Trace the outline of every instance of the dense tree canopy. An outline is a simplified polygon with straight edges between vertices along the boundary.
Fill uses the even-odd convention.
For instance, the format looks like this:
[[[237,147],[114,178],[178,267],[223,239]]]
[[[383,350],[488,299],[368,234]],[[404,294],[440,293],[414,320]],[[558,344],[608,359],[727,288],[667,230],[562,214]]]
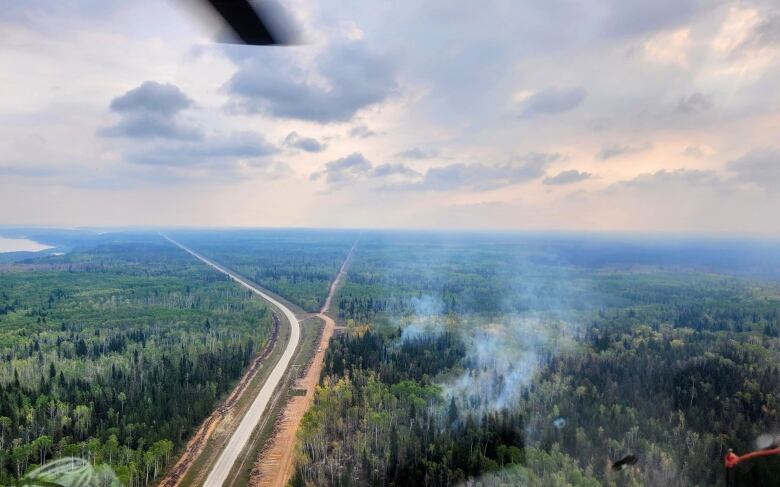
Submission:
[[[695,269],[659,253],[642,257],[621,252],[619,265],[605,257],[594,261],[592,252],[551,246],[464,237],[446,240],[413,235],[391,241],[363,239],[337,302],[350,331],[336,338],[327,354],[322,386],[300,437],[300,462],[295,479],[297,485],[403,485],[412,478],[425,485],[455,485],[460,481],[476,485],[724,485],[725,478],[722,461],[728,447],[743,453],[753,448],[756,436],[777,430],[780,341],[780,286],[773,282]],[[735,468],[733,485],[771,485],[780,473],[780,459],[767,457]],[[496,325],[511,330],[524,320],[542,324],[501,335],[506,345],[482,339],[496,334]],[[638,465],[614,472],[610,462],[629,453],[639,456]],[[413,408],[402,390],[430,390]],[[515,363],[500,367],[505,351]],[[699,268],[703,258],[691,257]]]
[[[780,288],[769,269],[758,278],[741,271],[737,251],[720,263],[717,252],[644,247],[564,238],[536,238],[505,235],[444,235],[366,232],[360,238],[346,284],[333,301],[348,328],[332,340],[314,403],[300,429],[294,485],[564,486],[724,485],[722,460],[727,448],[748,452],[759,434],[777,432],[780,341]],[[268,309],[242,289],[153,235],[103,238],[63,255],[2,266],[0,275],[0,485],[53,458],[71,455],[113,467],[125,485],[151,484],[266,342],[273,323]],[[320,309],[330,283],[357,236],[348,232],[271,231],[179,232],[176,237],[311,312]],[[736,467],[732,485],[773,485],[780,472],[780,458],[763,458]],[[614,472],[610,462],[629,453],[638,456],[638,464]]]
[[[62,456],[75,456],[111,465],[126,485],[147,485],[161,473],[175,451],[187,440],[196,425],[213,410],[218,399],[229,390],[256,352],[263,347],[270,335],[272,320],[269,310],[247,292],[170,245],[162,242],[112,244],[0,270],[0,484],[6,484],[47,460]]]

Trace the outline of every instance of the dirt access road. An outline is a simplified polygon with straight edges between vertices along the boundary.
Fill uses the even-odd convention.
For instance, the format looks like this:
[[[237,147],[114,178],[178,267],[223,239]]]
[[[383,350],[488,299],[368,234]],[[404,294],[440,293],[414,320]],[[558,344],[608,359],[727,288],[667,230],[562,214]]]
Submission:
[[[336,327],[334,320],[328,315],[333,297],[338,289],[343,283],[354,249],[353,245],[336,278],[331,284],[327,298],[318,316],[324,323],[318,347],[308,368],[306,375],[297,382],[296,388],[306,390],[305,396],[292,396],[284,408],[280,424],[268,445],[264,450],[253,469],[249,485],[261,487],[284,487],[292,476],[295,466],[296,434],[303,416],[313,401],[316,387],[319,381],[323,365],[324,354]]]
[[[221,487],[229,475],[231,470],[249,441],[250,437],[263,416],[276,388],[284,378],[301,337],[300,325],[293,312],[280,302],[232,272],[168,237],[162,236],[167,240],[213,268],[229,276],[230,278],[259,296],[280,311],[289,322],[291,329],[290,338],[280,358],[242,419],[227,444],[209,473],[203,485],[207,487]]]

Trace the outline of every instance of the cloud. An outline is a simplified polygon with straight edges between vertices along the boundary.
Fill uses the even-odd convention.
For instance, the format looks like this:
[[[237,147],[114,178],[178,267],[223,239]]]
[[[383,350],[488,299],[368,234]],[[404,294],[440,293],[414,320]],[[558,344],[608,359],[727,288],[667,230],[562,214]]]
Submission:
[[[726,163],[770,142],[779,99],[773,91],[780,75],[778,8],[772,0],[750,0],[746,3],[693,0],[567,2],[570,15],[561,17],[559,2],[534,2],[534,7],[505,1],[488,8],[473,2],[424,2],[301,4],[295,13],[310,27],[312,44],[300,47],[256,49],[243,46],[205,45],[196,50],[180,39],[180,29],[154,25],[155,35],[116,19],[170,18],[168,2],[88,2],[116,12],[95,19],[92,8],[56,6],[54,17],[33,14],[52,1],[34,0],[35,8],[13,6],[0,12],[7,40],[1,48],[7,69],[0,141],[0,203],[5,220],[44,219],[59,223],[85,223],[119,207],[129,219],[212,224],[292,224],[610,229],[763,231],[779,233],[771,217],[780,200],[751,181],[760,181],[746,168]],[[268,165],[282,159],[303,173],[304,181],[292,178],[256,191],[243,191],[243,182],[213,194],[196,184],[179,187],[174,202],[167,191],[144,190],[158,178],[215,177],[238,168]],[[530,146],[566,147],[574,160],[584,147],[593,164],[553,162],[538,179],[487,194],[473,192],[512,180],[511,166],[528,162],[511,160],[517,148]],[[314,184],[306,179],[327,162],[360,150],[373,164],[340,194],[311,196],[327,186],[325,174]],[[269,155],[216,155],[234,130],[255,130],[284,152]],[[381,66],[353,59],[345,64],[359,73],[344,73],[342,82],[329,48],[345,36],[361,38],[352,44]],[[173,84],[184,95],[153,101],[148,96],[123,96],[146,80]],[[634,180],[631,187],[657,186],[655,194],[631,189],[620,195],[605,195],[598,189],[661,168],[667,172]],[[509,201],[507,210],[475,213],[466,222],[463,211],[446,206],[479,201]],[[639,148],[650,141],[653,150],[598,162],[592,159],[604,146]],[[545,185],[564,169],[593,172],[591,179],[566,186]],[[329,146],[315,154],[283,143],[291,131]],[[310,120],[346,118],[350,121],[326,129],[274,118],[287,113]],[[132,192],[105,192],[101,182],[110,176],[126,184],[128,172],[140,174]],[[395,153],[416,148],[440,151],[433,159],[406,158]],[[699,92],[713,105],[708,111],[683,114]],[[213,198],[223,199],[231,211],[223,215],[200,211]],[[31,130],[46,134],[49,151],[21,139]],[[298,205],[278,205],[273,213],[256,210],[279,201],[280,196],[300,196]],[[94,188],[63,197],[77,174]],[[692,173],[674,174],[678,167],[715,171],[720,183]],[[561,93],[569,90],[585,96],[568,112]],[[447,174],[427,173],[428,169],[462,162]],[[95,140],[95,128],[107,127],[107,135],[121,138]],[[353,96],[353,85],[360,99],[334,108],[336,101]],[[595,164],[623,165],[620,171],[598,171]],[[121,89],[105,92],[108,78],[118,80]],[[420,192],[378,193],[384,186]],[[456,179],[468,171],[475,172],[473,183]],[[40,194],[34,203],[12,194]],[[228,108],[260,115],[234,117]],[[62,76],[40,76],[41,65]],[[518,97],[507,114],[508,97],[520,90]],[[634,172],[623,163],[644,159]],[[117,111],[108,107],[113,97],[122,98]],[[379,85],[364,80],[379,72]],[[105,201],[122,197],[124,203],[111,206]],[[165,208],[169,210],[147,215],[150,207]],[[45,35],[56,28],[58,43]],[[715,185],[733,193],[725,199]],[[454,190],[422,190],[450,185]],[[678,188],[670,197],[665,184]]]
[[[699,0],[657,0],[650,2],[629,2],[622,0],[609,0],[602,3],[608,14],[604,19],[604,30],[612,35],[623,36],[640,36],[649,32],[666,31],[685,24],[698,14],[713,8],[720,2],[716,0],[710,2]]]
[[[558,153],[529,152],[515,157],[512,159],[516,161],[525,162],[546,167],[550,163],[564,159],[564,156]]]
[[[404,164],[399,163],[395,164],[386,163],[375,167],[372,173],[372,177],[385,177],[395,175],[399,175],[407,177],[413,177],[420,176],[420,173],[409,167]]]
[[[401,158],[419,160],[432,158],[437,156],[437,152],[433,150],[425,150],[418,148],[412,148],[396,153],[395,156]]]
[[[283,142],[286,147],[297,149],[312,153],[316,153],[325,150],[326,144],[320,142],[316,139],[308,137],[301,137],[298,133],[293,131],[287,135]]]
[[[417,171],[403,164],[383,164],[376,166],[361,154],[356,152],[342,158],[328,162],[322,170],[314,173],[310,176],[310,180],[315,181],[324,177],[327,183],[331,185],[337,185],[356,181],[360,179],[377,178],[384,178],[396,176],[407,177],[416,177],[420,175]]]
[[[716,172],[709,170],[695,170],[682,168],[674,170],[660,170],[654,173],[643,173],[630,180],[620,181],[609,186],[606,190],[628,189],[651,190],[678,188],[703,187],[719,187],[723,182]]]
[[[122,118],[116,125],[100,130],[99,135],[106,137],[122,137],[144,139],[157,138],[166,139],[197,140],[201,138],[202,134],[198,129],[190,127],[183,126],[167,118],[152,114],[137,115],[133,114]]]
[[[750,183],[754,184],[766,190],[780,190],[780,153],[773,149],[763,149],[752,151],[739,158],[728,162],[725,168],[735,174],[735,181]]]
[[[53,167],[43,167],[37,166],[33,167],[26,165],[4,164],[0,164],[0,175],[11,177],[18,177],[41,178],[56,176],[62,176],[63,172],[61,169]]]
[[[194,106],[194,101],[174,85],[148,81],[111,101],[110,109],[121,116],[119,123],[100,132],[103,136],[154,139],[146,144],[133,144],[125,151],[124,158],[132,167],[125,168],[126,174],[135,179],[158,179],[170,182],[178,182],[201,177],[230,178],[236,175],[238,171],[255,172],[259,171],[267,175],[278,176],[290,171],[286,164],[270,161],[269,157],[279,152],[278,148],[267,142],[261,134],[247,132],[239,132],[226,135],[206,136],[197,129],[182,124],[179,119],[181,112]]]
[[[323,170],[314,173],[309,177],[313,181],[325,177],[327,184],[338,184],[353,181],[369,173],[373,169],[373,164],[360,153],[353,153],[345,157],[328,162]]]
[[[178,120],[180,112],[193,106],[195,102],[173,84],[163,84],[152,81],[146,81],[139,86],[114,99],[110,102],[109,109],[120,116],[119,122],[112,126],[99,130],[98,134],[105,137],[122,137],[144,139],[158,138],[163,139],[196,140],[202,137],[201,132],[196,128],[185,125]]]
[[[139,152],[131,152],[127,158],[129,162],[142,165],[188,167],[197,166],[226,166],[240,160],[247,161],[255,161],[277,153],[278,149],[266,141],[261,135],[252,133],[239,133],[226,137],[217,137],[198,142],[183,142],[158,146]]]
[[[170,83],[164,84],[152,81],[146,81],[139,86],[112,100],[110,104],[110,110],[120,113],[147,112],[154,112],[169,116],[175,115],[180,111],[193,105],[193,101],[176,86]]]
[[[585,89],[581,87],[576,87],[572,88],[549,88],[535,93],[523,99],[520,103],[520,113],[523,118],[530,118],[538,115],[562,113],[572,110],[578,106],[585,100],[587,93]]]
[[[367,138],[379,135],[378,133],[370,129],[364,125],[359,125],[352,128],[349,132],[349,136],[356,138]]]
[[[632,179],[615,183],[608,187],[607,192],[619,189],[631,189],[658,192],[663,195],[665,191],[679,190],[683,192],[698,189],[706,189],[713,190],[719,193],[732,193],[737,192],[739,183],[746,183],[755,185],[768,191],[780,191],[780,153],[773,149],[762,149],[749,152],[741,157],[728,162],[725,167],[729,174],[720,174],[711,170],[684,169],[667,170],[663,169],[652,173],[641,174]],[[750,194],[743,187],[742,194]]]
[[[595,159],[600,160],[606,160],[622,156],[628,154],[642,152],[650,149],[652,147],[648,144],[644,146],[627,146],[615,144],[613,145],[605,146],[595,155]]]
[[[561,172],[555,176],[545,178],[542,184],[549,185],[564,185],[571,184],[583,181],[591,177],[593,174],[586,172],[582,172],[573,169]]]
[[[780,10],[765,12],[763,16],[750,30],[743,40],[734,48],[734,52],[748,50],[759,50],[768,47],[776,46],[780,45]]]
[[[521,183],[540,178],[544,175],[547,167],[551,161],[561,156],[554,154],[532,153],[517,159],[524,161],[497,165],[457,163],[429,169],[423,176],[422,181],[389,185],[384,189],[411,191],[446,191],[463,189],[478,191],[485,191],[509,185]]]
[[[688,114],[706,111],[712,107],[712,104],[708,98],[698,92],[695,92],[690,95],[679,100],[676,110],[677,113]]]
[[[696,145],[687,146],[683,151],[682,155],[693,158],[702,158],[711,155],[713,152],[712,148],[708,146]]]
[[[325,51],[315,58],[313,72],[308,72],[291,63],[290,59],[296,50],[275,51],[263,50],[240,65],[238,70],[226,84],[227,91],[233,98],[231,106],[244,113],[264,113],[281,118],[297,119],[324,123],[349,121],[359,110],[382,102],[398,89],[392,62],[368,50],[362,41],[353,41],[328,46]]]

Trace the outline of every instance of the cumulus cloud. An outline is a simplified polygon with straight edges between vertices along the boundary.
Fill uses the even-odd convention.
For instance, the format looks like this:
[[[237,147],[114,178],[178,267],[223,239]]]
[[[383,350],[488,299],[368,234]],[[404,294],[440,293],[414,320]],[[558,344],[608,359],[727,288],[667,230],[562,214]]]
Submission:
[[[267,142],[262,135],[249,132],[241,132],[224,135],[205,135],[199,130],[182,123],[180,116],[182,112],[194,106],[194,101],[175,85],[148,81],[111,101],[110,109],[121,117],[118,123],[101,131],[102,136],[150,139],[143,144],[134,144],[125,150],[124,160],[132,165],[127,171],[137,177],[164,179],[169,182],[184,181],[199,176],[221,177],[230,178],[240,167],[248,170],[262,172],[267,175],[280,175],[289,171],[287,165],[270,160],[269,156],[277,154],[278,148]],[[310,147],[307,140],[297,140],[289,135],[286,140]]]
[[[231,178],[239,168],[272,176],[278,176],[288,173],[288,165],[270,160],[269,156],[276,154],[279,149],[267,142],[261,134],[242,132],[225,135],[206,136],[199,130],[181,122],[180,113],[194,106],[194,101],[175,85],[148,81],[111,101],[110,109],[121,117],[116,125],[102,130],[99,134],[109,137],[123,137],[150,140],[144,144],[136,144],[127,149],[124,159],[134,167],[128,167],[125,172],[135,179],[158,179],[164,182],[179,182],[202,176],[225,178]]]
[[[644,173],[639,175],[632,179],[618,182],[611,185],[606,189],[610,190],[627,189],[652,190],[660,190],[676,188],[697,187],[716,187],[721,185],[723,181],[716,172],[709,170],[695,170],[682,168],[674,170],[660,170],[653,173]]]
[[[407,159],[421,160],[436,157],[437,152],[433,150],[426,150],[418,148],[413,148],[395,153],[396,157]]]
[[[767,190],[780,190],[780,153],[773,149],[762,149],[752,151],[737,159],[728,162],[726,168],[733,173],[736,180],[742,182],[751,183]]]
[[[169,115],[174,115],[180,111],[191,106],[194,102],[176,86],[170,83],[164,84],[152,81],[146,81],[139,86],[112,100],[110,104],[110,109],[120,113],[147,112],[154,112]]]
[[[485,191],[509,185],[522,183],[541,178],[550,162],[561,157],[557,154],[532,153],[525,156],[517,158],[515,162],[495,165],[490,165],[478,163],[472,164],[458,163],[432,168],[425,173],[420,181],[390,185],[386,189],[395,190],[418,191],[446,191],[463,189],[477,191]]]
[[[648,32],[669,30],[684,24],[697,14],[706,11],[716,5],[719,1],[708,2],[697,0],[657,0],[650,2],[628,2],[621,0],[610,0],[602,3],[606,10],[604,30],[610,34],[621,36],[640,36]]]
[[[762,17],[750,30],[743,40],[734,49],[735,52],[750,50],[759,50],[767,47],[776,46],[780,46],[780,10],[768,11],[762,13]]]
[[[290,148],[297,149],[312,153],[316,153],[325,150],[326,144],[322,143],[316,139],[308,137],[302,137],[297,132],[293,131],[286,136],[282,144]]]
[[[354,180],[366,174],[373,168],[373,164],[360,153],[353,153],[345,157],[328,162],[323,170],[313,173],[310,177],[311,180],[317,180],[324,176],[328,184],[337,184]]]
[[[697,189],[709,190],[720,193],[729,193],[740,192],[745,195],[750,193],[749,188],[740,188],[740,184],[751,184],[768,191],[780,191],[780,153],[773,149],[761,149],[749,152],[743,156],[728,162],[725,168],[727,173],[719,173],[713,170],[683,169],[668,170],[664,169],[651,173],[645,173],[628,180],[616,182],[606,188],[607,192],[626,189],[653,192],[660,195],[667,191],[679,190],[683,192]]]
[[[396,225],[464,226],[463,210],[445,205],[477,200],[509,202],[506,210],[475,211],[468,225],[536,228],[695,229],[779,231],[770,216],[779,201],[766,189],[772,176],[760,176],[735,147],[759,147],[771,140],[778,99],[773,95],[779,73],[778,9],[772,0],[726,1],[687,0],[570,2],[567,17],[554,2],[500,2],[490,7],[460,0],[439,5],[404,0],[385,5],[368,2],[333,5],[301,4],[297,14],[314,28],[310,46],[258,49],[236,46],[193,47],[177,40],[177,29],[157,29],[154,38],[125,22],[107,22],[114,14],[95,19],[95,8],[61,7],[47,20],[32,14],[36,9],[13,6],[1,12],[8,41],[0,48],[11,69],[6,74],[0,159],[0,180],[5,219],[37,218],[37,212],[54,221],[68,222],[76,212],[60,204],[58,191],[46,191],[46,184],[70,184],[79,166],[84,180],[110,174],[124,181],[127,170],[158,178],[166,172],[185,177],[191,171],[217,178],[227,167],[270,164],[278,157],[258,151],[223,155],[233,126],[276,127],[274,135],[263,132],[296,168],[308,167],[312,154],[297,146],[310,136],[337,153],[321,163],[361,150],[373,162],[370,169],[356,170],[361,184],[344,185],[351,197],[321,195],[264,215],[265,223],[334,224],[347,217],[353,225]],[[523,188],[522,201],[514,207],[519,191],[500,191],[486,199],[468,192],[517,180],[511,167],[528,163],[510,160],[517,147],[555,144],[591,158],[603,148],[607,166],[651,154],[628,154],[650,140],[658,155],[651,169],[666,169],[621,186],[658,188],[652,195],[635,189],[616,196],[597,190],[629,177],[610,171],[569,186],[548,186],[564,169],[597,170],[578,164],[553,164]],[[231,224],[258,223],[256,209],[283,194],[306,194],[326,184],[324,173],[316,184],[287,181],[261,192],[225,191],[222,197],[245,202],[220,221]],[[122,4],[122,17],[169,15],[165,2]],[[347,122],[327,130],[340,138],[328,140],[306,124],[268,119],[275,117]],[[436,190],[402,199],[363,189],[456,187],[444,195]],[[14,144],[32,129],[48,135],[53,153],[37,154],[38,143]],[[180,205],[193,209],[215,195],[182,186]],[[82,222],[91,218],[90,207],[104,209],[107,191],[75,195],[86,203]],[[475,159],[435,160],[397,152],[416,148],[448,155],[467,154]],[[130,83],[93,106],[108,77]],[[162,208],[167,198],[141,189],[127,196]],[[10,194],[16,190],[41,194],[35,208],[18,204]],[[677,173],[684,161],[717,174]],[[104,115],[101,134],[115,137],[95,142],[95,120]],[[37,75],[32,65],[63,74],[57,79]],[[170,218],[220,218],[172,211]],[[329,220],[319,222],[316,210],[330,204]],[[227,97],[226,111],[201,98],[201,93],[214,101]],[[44,42],[53,27],[58,31],[58,44]],[[127,216],[143,220],[145,209],[134,208]],[[158,80],[156,89],[140,88],[143,80]],[[344,36],[356,39],[330,52]],[[113,2],[100,2],[100,9],[117,10]],[[225,81],[219,93],[208,93],[219,80]],[[518,94],[507,118],[508,96]],[[372,219],[357,210],[372,205]],[[734,191],[724,199],[713,187]],[[261,114],[253,117],[230,117],[237,112]],[[391,16],[404,22],[376,21]],[[568,191],[587,184],[589,191]],[[293,129],[299,137],[284,141]],[[524,218],[507,218],[521,210]],[[660,201],[668,211],[655,210]],[[54,3],[34,0],[36,6]]]
[[[394,164],[386,163],[375,167],[371,174],[375,177],[385,177],[394,175],[398,175],[408,177],[415,177],[420,175],[420,173],[406,165],[398,163]]]
[[[523,99],[520,103],[520,113],[522,117],[527,118],[533,117],[538,115],[564,113],[572,110],[581,104],[585,99],[587,95],[587,91],[581,87],[574,87],[572,88],[550,88],[536,92]]]
[[[314,181],[324,178],[327,183],[333,185],[337,185],[356,181],[360,179],[371,178],[385,178],[394,176],[409,177],[419,176],[418,172],[403,164],[383,164],[376,166],[361,154],[356,152],[342,158],[328,162],[322,170],[314,173],[309,178]]]
[[[172,143],[156,146],[142,151],[132,152],[127,156],[128,161],[137,164],[159,166],[173,166],[184,167],[216,165],[223,166],[239,161],[247,161],[254,162],[277,153],[279,149],[268,143],[260,134],[246,133],[239,133],[224,137],[217,137],[197,142],[188,142]]]
[[[686,114],[690,114],[709,110],[713,106],[710,100],[702,94],[698,92],[695,92],[686,97],[682,97],[679,101],[676,110],[677,113]]]
[[[99,135],[107,137],[121,137],[147,139],[159,138],[164,139],[196,140],[202,137],[201,132],[196,128],[185,125],[179,119],[180,112],[193,106],[194,101],[173,84],[163,84],[152,81],[146,81],[139,86],[112,100],[109,106],[110,110],[120,115],[119,123],[99,131]]]
[[[364,125],[357,125],[350,130],[349,133],[350,136],[356,138],[367,138],[372,137],[378,135],[378,133],[370,129]]]
[[[244,113],[264,113],[281,118],[298,119],[323,123],[349,121],[359,110],[382,102],[397,90],[397,86],[392,61],[368,50],[362,41],[353,41],[328,46],[315,60],[314,72],[308,72],[293,64],[290,59],[295,50],[276,51],[263,50],[241,63],[238,70],[226,84],[227,91],[232,97],[232,107]]]
[[[642,146],[630,146],[615,144],[603,147],[595,156],[595,159],[600,160],[606,160],[633,153],[643,152],[652,148],[649,144]]]
[[[581,172],[575,169],[574,169],[561,172],[554,176],[548,177],[543,180],[543,184],[548,185],[564,185],[571,184],[583,181],[591,177],[593,174],[586,172]]]

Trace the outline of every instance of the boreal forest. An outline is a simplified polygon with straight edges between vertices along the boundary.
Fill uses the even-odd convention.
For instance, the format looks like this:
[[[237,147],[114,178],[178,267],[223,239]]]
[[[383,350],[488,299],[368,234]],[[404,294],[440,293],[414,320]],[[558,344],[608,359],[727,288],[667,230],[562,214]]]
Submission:
[[[468,234],[281,230],[181,231],[170,234],[308,312],[319,311],[346,254],[355,246],[343,286],[336,293],[331,311],[339,324],[327,350],[315,397],[296,434],[292,486],[506,486],[682,486],[728,485],[722,459],[730,447],[740,454],[763,447],[760,439],[777,433],[780,411],[778,362],[780,347],[780,250],[768,244],[747,242],[659,241],[567,235]],[[77,456],[111,468],[124,486],[154,485],[172,466],[199,424],[224,400],[254,358],[266,348],[275,330],[272,312],[260,299],[154,233],[121,233],[65,241],[49,255],[6,257],[0,268],[0,480],[5,486],[52,459]],[[728,472],[729,486],[770,485],[780,474],[780,458],[766,457],[742,463]]]

